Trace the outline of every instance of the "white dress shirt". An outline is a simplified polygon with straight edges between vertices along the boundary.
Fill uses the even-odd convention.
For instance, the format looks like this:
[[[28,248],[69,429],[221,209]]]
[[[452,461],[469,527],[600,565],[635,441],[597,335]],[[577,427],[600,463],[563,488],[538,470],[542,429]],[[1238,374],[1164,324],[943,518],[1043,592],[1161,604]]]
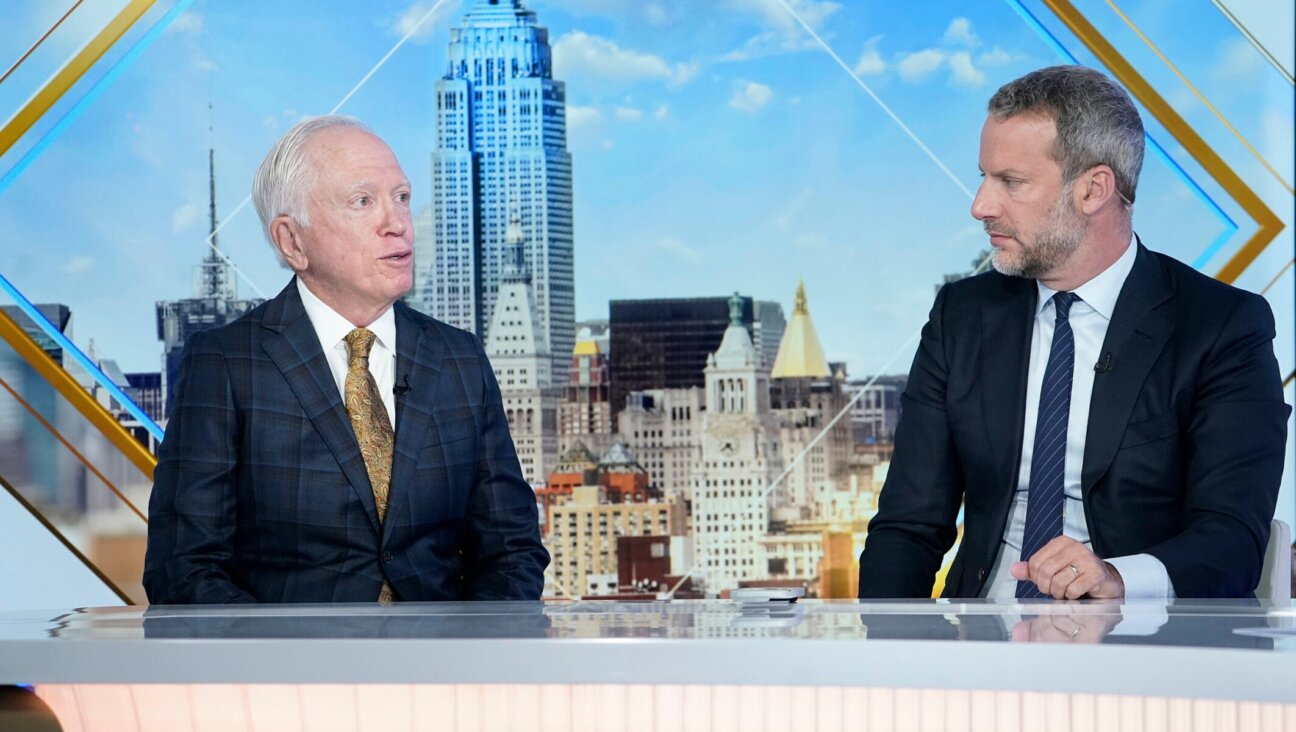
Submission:
[[[1103,356],[1102,347],[1119,294],[1134,264],[1138,246],[1133,239],[1122,256],[1107,269],[1073,291],[1081,300],[1073,303],[1068,319],[1073,331],[1075,356],[1064,471],[1064,511],[1063,534],[1088,546],[1090,538],[1082,502],[1081,479],[1089,413],[1096,366]],[[1011,512],[987,588],[987,597],[999,599],[1015,598],[1017,580],[1010,573],[1011,564],[1020,560],[1027,511],[1031,463],[1042,383],[1052,344],[1055,316],[1052,297],[1057,292],[1037,281],[1039,297],[1032,333],[1019,479]],[[1124,580],[1126,598],[1174,598],[1174,591],[1164,565],[1152,555],[1142,554],[1108,559]]]
[[[305,310],[317,335],[340,394],[345,404],[345,381],[349,368],[349,356],[345,338],[356,326],[343,317],[312,293],[299,276],[297,286]],[[381,316],[367,327],[376,337],[369,356],[369,369],[375,380],[393,429],[396,427],[394,389],[395,383],[395,348],[396,332],[393,308],[389,307]]]

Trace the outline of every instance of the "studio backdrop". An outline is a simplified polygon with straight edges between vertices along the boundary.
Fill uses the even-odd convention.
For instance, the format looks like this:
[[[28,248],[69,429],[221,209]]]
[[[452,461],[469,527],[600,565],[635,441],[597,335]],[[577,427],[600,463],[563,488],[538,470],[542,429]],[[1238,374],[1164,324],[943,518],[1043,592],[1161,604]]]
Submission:
[[[150,480],[185,337],[235,319],[288,284],[248,200],[253,172],[272,142],[303,117],[334,112],[359,117],[391,146],[412,183],[417,275],[408,305],[478,335],[492,359],[525,475],[533,485],[551,555],[547,597],[716,596],[742,586],[798,586],[819,597],[854,597],[858,555],[887,473],[908,367],[937,289],[987,266],[988,237],[970,214],[986,100],[1002,84],[1038,67],[1075,62],[1103,70],[1132,93],[1147,125],[1147,152],[1135,208],[1135,229],[1147,246],[1268,299],[1278,321],[1275,345],[1288,401],[1293,402],[1293,8],[1254,0],[1007,0],[911,4],[850,0],[379,0],[372,2],[214,2],[210,0],[72,0],[9,4],[0,37],[0,496],[0,608],[139,602]],[[1291,524],[1296,506],[1289,469],[1277,515]]]

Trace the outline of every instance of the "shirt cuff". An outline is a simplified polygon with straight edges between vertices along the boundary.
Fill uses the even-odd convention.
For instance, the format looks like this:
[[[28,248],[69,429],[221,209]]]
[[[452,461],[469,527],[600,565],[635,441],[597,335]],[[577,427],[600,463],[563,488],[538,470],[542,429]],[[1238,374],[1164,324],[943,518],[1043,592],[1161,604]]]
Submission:
[[[1166,569],[1162,562],[1150,554],[1141,554],[1106,559],[1120,573],[1125,589],[1125,599],[1153,599],[1174,600],[1176,595]]]

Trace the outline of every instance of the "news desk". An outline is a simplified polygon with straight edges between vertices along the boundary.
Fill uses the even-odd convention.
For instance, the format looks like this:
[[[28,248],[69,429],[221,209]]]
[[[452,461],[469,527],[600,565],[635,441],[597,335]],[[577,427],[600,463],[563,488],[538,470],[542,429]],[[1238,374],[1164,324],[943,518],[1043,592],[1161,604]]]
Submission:
[[[98,608],[0,614],[0,686],[32,685],[32,693],[9,688],[7,699],[39,697],[64,730],[699,730],[1296,730],[1296,611],[1250,602],[1104,603],[884,602],[800,602],[793,605],[745,605],[732,601],[472,603],[316,606]]]

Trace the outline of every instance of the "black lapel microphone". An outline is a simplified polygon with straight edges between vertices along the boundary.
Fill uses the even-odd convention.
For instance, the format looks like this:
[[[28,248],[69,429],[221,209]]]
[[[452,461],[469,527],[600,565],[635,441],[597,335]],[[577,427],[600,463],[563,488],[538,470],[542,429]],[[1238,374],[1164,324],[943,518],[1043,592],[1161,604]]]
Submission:
[[[1106,373],[1112,371],[1112,353],[1107,351],[1094,367],[1094,371],[1097,373]]]
[[[410,378],[407,373],[403,378],[403,385],[395,385],[393,388],[393,393],[398,396],[402,396],[406,394],[410,391]]]

